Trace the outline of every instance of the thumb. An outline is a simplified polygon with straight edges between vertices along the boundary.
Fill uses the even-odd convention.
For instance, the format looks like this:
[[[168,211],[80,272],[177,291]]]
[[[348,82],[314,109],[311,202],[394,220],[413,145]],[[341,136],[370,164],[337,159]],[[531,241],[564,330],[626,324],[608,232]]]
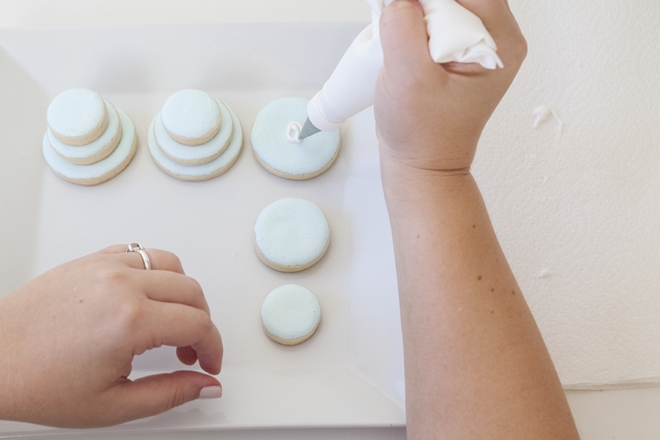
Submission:
[[[422,7],[417,0],[396,0],[383,9],[380,21],[380,33],[384,56],[384,66],[388,76],[397,77],[403,80],[410,77],[425,63],[435,64],[430,55],[428,45],[428,36]]]
[[[222,391],[221,384],[215,378],[201,373],[190,371],[179,371],[174,373],[154,375],[135,380],[121,385],[114,390],[117,394],[116,399],[120,413],[116,415],[117,423],[121,423],[159,414],[199,398],[202,391],[202,398],[221,397]]]

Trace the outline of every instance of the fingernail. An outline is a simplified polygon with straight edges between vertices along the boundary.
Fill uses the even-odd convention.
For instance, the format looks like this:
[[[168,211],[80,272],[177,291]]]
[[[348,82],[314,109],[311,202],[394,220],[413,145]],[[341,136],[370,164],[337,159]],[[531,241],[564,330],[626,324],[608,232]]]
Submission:
[[[211,399],[220,398],[222,395],[222,387],[218,386],[208,386],[210,387],[206,387],[201,390],[199,395],[199,399]]]

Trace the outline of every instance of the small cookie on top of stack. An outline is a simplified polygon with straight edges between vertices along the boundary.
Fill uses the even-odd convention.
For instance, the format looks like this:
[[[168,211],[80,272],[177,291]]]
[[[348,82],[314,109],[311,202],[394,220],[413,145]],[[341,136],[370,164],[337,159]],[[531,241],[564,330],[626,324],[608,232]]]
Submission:
[[[115,107],[96,92],[86,89],[70,89],[57,96],[51,103],[47,111],[48,128],[44,136],[42,146],[45,159],[58,176],[72,183],[88,186],[97,185],[113,178],[126,168],[134,156],[137,146],[137,138],[133,121],[120,109]]]

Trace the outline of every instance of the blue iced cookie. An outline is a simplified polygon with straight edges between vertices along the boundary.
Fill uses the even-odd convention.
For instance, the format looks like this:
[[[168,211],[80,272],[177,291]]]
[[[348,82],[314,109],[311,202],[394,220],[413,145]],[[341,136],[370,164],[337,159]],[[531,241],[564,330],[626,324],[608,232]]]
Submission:
[[[331,167],[338,155],[340,147],[340,135],[339,130],[331,132],[320,132],[301,141],[296,138],[307,116],[308,99],[288,97],[276,100],[264,107],[257,116],[251,134],[251,139],[253,150],[258,161],[266,170],[278,176],[293,180],[303,180],[312,178],[321,174]]]

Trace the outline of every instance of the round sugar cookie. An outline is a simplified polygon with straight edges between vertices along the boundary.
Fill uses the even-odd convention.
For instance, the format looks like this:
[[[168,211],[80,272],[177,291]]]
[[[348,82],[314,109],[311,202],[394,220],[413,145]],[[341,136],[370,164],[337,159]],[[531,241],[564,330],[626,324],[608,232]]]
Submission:
[[[117,148],[122,136],[122,128],[118,112],[111,103],[106,100],[105,103],[108,110],[108,124],[106,130],[98,139],[87,145],[78,147],[65,144],[55,137],[52,131],[48,129],[48,139],[55,152],[70,163],[81,165],[90,165],[98,162],[108,157]]]
[[[300,344],[313,336],[319,326],[321,318],[321,307],[317,298],[310,290],[298,285],[289,284],[280,287],[272,291],[264,300],[261,310],[261,316],[264,331],[271,339],[281,344],[290,346]]]
[[[98,139],[105,132],[108,122],[108,110],[102,97],[92,90],[78,88],[65,91],[58,95],[50,104],[47,111],[47,119],[48,125],[56,138],[65,144],[72,146],[84,146]]]
[[[182,144],[170,137],[162,122],[162,118],[158,114],[154,120],[154,132],[156,141],[164,154],[167,158],[182,165],[201,165],[212,161],[219,157],[227,148],[233,136],[234,126],[233,119],[227,107],[224,103],[217,101],[217,104],[221,111],[222,121],[220,129],[215,136],[206,143],[193,147]]]
[[[259,163],[268,171],[278,176],[293,180],[303,180],[315,177],[329,169],[336,159],[340,149],[340,137],[339,130],[331,132],[320,132],[299,142],[289,140],[289,129],[292,123],[302,124],[306,120],[308,99],[288,97],[276,100],[264,107],[257,116],[251,134],[251,140],[254,153]]]
[[[329,225],[321,209],[315,204],[306,200],[297,198],[284,198],[270,204],[260,213],[255,224],[254,231],[255,250],[260,259],[268,266],[281,272],[297,272],[309,268],[320,260],[327,250],[330,240]]]
[[[154,130],[156,120],[152,121],[148,134],[148,147],[152,158],[158,167],[166,173],[178,179],[186,181],[202,181],[217,177],[223,174],[231,168],[237,160],[241,152],[243,144],[243,131],[238,118],[231,108],[227,106],[233,122],[233,136],[226,150],[218,157],[212,161],[201,165],[191,166],[182,165],[167,158],[159,146],[156,140]]]
[[[54,151],[49,142],[47,132],[44,136],[43,141],[43,153],[47,162],[57,175],[66,180],[73,183],[88,186],[98,185],[111,179],[123,171],[130,162],[134,155],[137,148],[137,138],[134,125],[130,118],[121,110],[117,108],[122,127],[122,135],[119,144],[112,154],[105,159],[92,165],[78,165],[70,163],[61,157]]]
[[[188,146],[196,146],[204,144],[213,138],[219,132],[223,116],[216,100],[209,94],[201,90],[187,89],[178,92],[169,97],[163,106],[161,113],[161,119],[164,127],[170,137],[181,144]]]

